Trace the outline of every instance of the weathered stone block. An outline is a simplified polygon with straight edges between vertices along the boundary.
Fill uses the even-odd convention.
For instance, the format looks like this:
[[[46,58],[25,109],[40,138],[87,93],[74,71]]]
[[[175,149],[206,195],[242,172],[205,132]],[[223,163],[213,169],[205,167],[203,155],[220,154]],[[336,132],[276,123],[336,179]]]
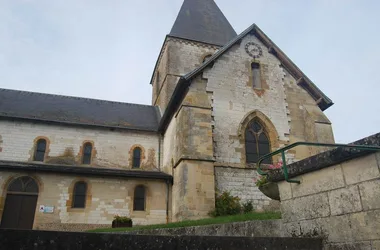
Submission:
[[[373,179],[378,178],[380,177],[380,174],[375,154],[370,155],[351,160],[347,162],[342,163],[342,167],[346,182],[348,185]]]
[[[375,210],[373,211],[363,212],[351,214],[350,216],[350,220],[353,233],[353,239],[356,240],[376,240],[380,239],[380,210]]]
[[[377,241],[373,241],[372,244],[372,250],[380,250],[380,240],[375,240]]]
[[[285,222],[297,221],[305,219],[311,219],[316,218],[325,217],[330,215],[330,211],[327,193],[319,193],[321,194],[312,195],[298,198],[290,200],[283,201],[281,205],[282,217]]]
[[[344,215],[340,216],[335,216],[317,219],[316,221],[318,225],[321,230],[321,236],[325,237],[331,242],[347,242],[352,241],[352,236],[355,232],[351,229],[350,224],[349,215]],[[304,228],[307,224],[306,221],[302,224]]]
[[[340,165],[331,167],[327,168],[317,171],[309,173],[303,175],[298,178],[301,182],[301,184],[292,184],[292,191],[293,197],[305,196],[306,195],[318,193],[323,191],[330,190],[345,186],[343,176]]]
[[[293,198],[292,197],[292,193],[291,184],[285,181],[281,181],[283,182],[279,182],[278,184],[280,195],[280,197],[281,201],[282,201]]]
[[[380,179],[375,180],[361,183],[359,186],[360,193],[364,210],[376,209],[380,209]]]
[[[350,228],[350,224],[349,220],[348,215],[343,216],[337,216],[324,218],[320,218],[289,223],[284,223],[283,229],[286,232],[285,237],[319,237],[326,238],[328,242],[333,242],[352,241],[352,232]]]
[[[347,213],[357,212],[362,210],[362,206],[360,201],[360,197],[359,193],[358,186],[350,186],[352,187],[337,189],[339,190],[335,190],[328,192],[329,201],[331,210],[331,215],[339,215]]]
[[[365,242],[353,242],[341,243],[329,244],[325,244],[323,249],[326,250],[366,250],[370,250],[375,248],[371,248],[371,242],[367,241]]]

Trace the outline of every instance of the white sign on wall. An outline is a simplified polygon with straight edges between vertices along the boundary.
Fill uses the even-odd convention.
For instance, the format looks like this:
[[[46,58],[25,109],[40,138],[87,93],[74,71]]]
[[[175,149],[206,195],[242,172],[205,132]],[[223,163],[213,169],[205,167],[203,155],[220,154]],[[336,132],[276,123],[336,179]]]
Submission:
[[[39,208],[39,212],[44,213],[54,213],[54,206],[50,206],[40,205]]]
[[[54,211],[54,206],[45,206],[44,211],[44,213],[53,213]]]
[[[45,206],[44,205],[40,205],[39,208],[39,212],[44,212]]]

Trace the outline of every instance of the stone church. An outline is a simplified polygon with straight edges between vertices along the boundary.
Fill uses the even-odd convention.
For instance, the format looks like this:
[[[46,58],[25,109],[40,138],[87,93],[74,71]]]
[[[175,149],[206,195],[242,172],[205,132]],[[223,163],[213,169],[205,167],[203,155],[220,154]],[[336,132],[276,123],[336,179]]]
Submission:
[[[257,25],[253,24],[238,35],[213,0],[185,0],[170,32],[165,38],[151,77],[152,95],[152,105],[143,105],[4,89],[0,89],[0,224],[2,228],[16,228],[56,230],[81,230],[102,227],[109,227],[115,215],[131,216],[134,224],[154,224],[206,217],[215,205],[215,194],[227,190],[245,200],[252,200],[256,210],[266,210],[273,203],[256,188],[253,180],[257,175],[254,167],[259,157],[288,144],[298,141],[322,142],[333,143],[334,139],[330,121],[322,112],[334,104],[276,45]],[[317,153],[313,148],[301,147],[287,152],[287,159],[296,161]],[[278,162],[278,157],[264,161],[268,164]]]

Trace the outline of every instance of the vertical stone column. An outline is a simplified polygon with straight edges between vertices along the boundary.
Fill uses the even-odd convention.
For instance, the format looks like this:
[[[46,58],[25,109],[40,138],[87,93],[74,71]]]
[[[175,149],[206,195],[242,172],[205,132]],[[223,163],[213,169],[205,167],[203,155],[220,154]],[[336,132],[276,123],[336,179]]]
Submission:
[[[209,212],[214,209],[215,203],[215,189],[214,166],[211,117],[211,108],[207,94],[205,90],[205,82],[200,80],[193,83],[177,114],[176,139],[176,155],[178,155],[178,160],[174,165],[173,178],[174,176],[173,193],[173,220],[178,221],[188,219],[197,219],[207,217]]]

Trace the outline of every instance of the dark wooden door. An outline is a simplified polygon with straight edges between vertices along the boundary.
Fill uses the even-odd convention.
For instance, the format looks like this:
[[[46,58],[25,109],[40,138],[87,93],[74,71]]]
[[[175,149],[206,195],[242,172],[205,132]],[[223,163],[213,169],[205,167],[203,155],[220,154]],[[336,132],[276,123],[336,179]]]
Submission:
[[[8,194],[6,198],[1,224],[1,228],[27,229],[32,229],[33,225],[36,208],[37,200],[38,196],[36,195],[9,194]]]
[[[33,225],[37,202],[39,189],[37,184],[34,179],[28,176],[24,176],[16,179],[10,183],[7,190],[7,194],[1,221],[0,228],[27,229],[32,229]]]

